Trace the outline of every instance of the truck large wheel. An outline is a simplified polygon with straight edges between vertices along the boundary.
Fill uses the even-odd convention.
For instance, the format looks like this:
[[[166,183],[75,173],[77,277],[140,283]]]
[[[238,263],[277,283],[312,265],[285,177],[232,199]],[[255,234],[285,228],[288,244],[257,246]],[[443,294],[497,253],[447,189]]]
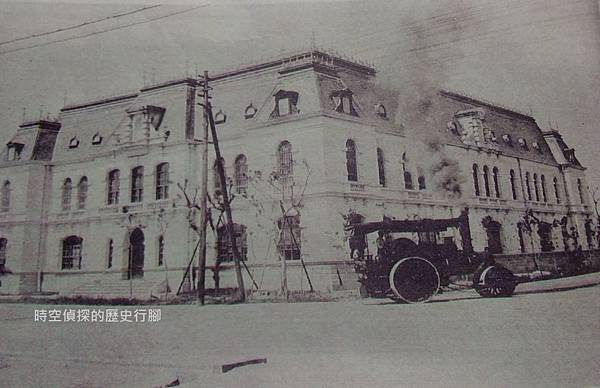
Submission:
[[[476,291],[483,297],[510,297],[514,292],[517,282],[515,277],[511,271],[503,267],[496,265],[492,265],[474,274],[473,284]]]
[[[423,258],[417,257],[409,257],[399,260],[392,268],[389,275],[390,287],[394,295],[393,299],[403,301],[409,303],[420,303],[428,301],[431,297],[437,293],[440,286],[440,276],[435,266],[429,261]]]

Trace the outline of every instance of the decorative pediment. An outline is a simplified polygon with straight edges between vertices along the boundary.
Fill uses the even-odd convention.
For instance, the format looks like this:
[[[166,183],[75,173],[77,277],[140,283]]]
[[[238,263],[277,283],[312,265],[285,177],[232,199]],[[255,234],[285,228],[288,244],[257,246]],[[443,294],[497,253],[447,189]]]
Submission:
[[[461,140],[465,144],[494,149],[498,148],[496,135],[486,124],[485,120],[486,112],[480,108],[465,110],[455,113],[451,126],[449,123],[449,129],[456,129]]]
[[[343,89],[334,91],[330,93],[330,98],[333,102],[334,110],[340,113],[348,114],[354,116],[359,116],[354,106],[353,96],[353,92],[347,88]]]

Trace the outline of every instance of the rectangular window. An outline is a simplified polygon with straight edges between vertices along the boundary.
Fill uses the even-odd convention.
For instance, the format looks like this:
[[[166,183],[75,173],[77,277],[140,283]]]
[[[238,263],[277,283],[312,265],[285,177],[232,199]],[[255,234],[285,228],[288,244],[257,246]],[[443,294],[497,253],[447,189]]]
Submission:
[[[168,199],[169,179],[169,163],[162,163],[157,166],[156,171],[156,200]]]
[[[158,240],[158,258],[157,262],[158,266],[162,266],[164,263],[164,254],[165,244],[164,237],[161,235]]]
[[[81,256],[82,240],[79,238],[73,236],[63,240],[62,259],[62,269],[81,269]]]
[[[218,229],[217,236],[218,250],[217,255],[220,262],[230,262],[234,261],[233,249],[229,241],[226,227],[223,226]],[[234,224],[234,237],[236,246],[241,260],[245,261],[247,258],[247,239],[245,226],[237,224]]]
[[[131,183],[131,202],[134,203],[143,201],[143,166],[140,166],[133,169],[131,175],[132,182]]]
[[[3,271],[5,267],[7,256],[7,240],[3,238],[1,239],[0,240],[0,271]]]
[[[112,267],[113,263],[114,249],[114,241],[111,239],[109,239],[107,250],[107,269],[113,268]]]
[[[280,230],[280,238],[278,244],[278,250],[282,258],[286,260],[299,260],[301,256],[301,233],[299,216],[286,216],[278,221],[278,226]]]
[[[107,189],[108,195],[107,201],[108,205],[113,205],[119,203],[120,171],[118,170],[111,170],[108,175],[108,185]]]
[[[290,103],[288,98],[282,98],[277,101],[279,114],[281,116],[288,115],[291,113],[290,110]]]

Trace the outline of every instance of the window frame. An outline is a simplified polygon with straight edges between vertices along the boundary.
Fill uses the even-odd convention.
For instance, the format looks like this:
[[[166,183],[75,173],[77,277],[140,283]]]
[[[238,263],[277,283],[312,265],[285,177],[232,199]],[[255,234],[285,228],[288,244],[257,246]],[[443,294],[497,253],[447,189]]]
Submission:
[[[292,145],[289,141],[285,140],[280,142],[277,149],[277,165],[278,177],[281,183],[285,186],[291,185],[293,183],[294,171],[294,164],[293,149]]]
[[[299,214],[293,216],[288,215],[281,217],[278,221],[278,228],[280,232],[279,238],[277,244],[277,249],[281,259],[293,261],[301,259],[302,252],[301,245],[302,230],[300,222],[301,222]],[[292,228],[289,228],[290,220]]]
[[[144,188],[144,166],[137,166],[131,169],[131,186],[130,199],[131,203],[139,203],[143,202]]]
[[[11,183],[9,180],[5,180],[2,186],[1,199],[0,208],[0,212],[5,213],[9,211],[10,210],[11,200]]]
[[[62,188],[61,199],[61,203],[62,209],[63,211],[67,211],[71,210],[72,192],[72,182],[71,178],[66,178],[63,182]]]
[[[239,154],[236,158],[234,164],[234,178],[236,193],[240,194],[244,194],[247,192],[248,182],[248,172],[247,157],[243,154]]]
[[[169,198],[169,182],[170,166],[168,162],[164,162],[157,165],[155,169],[155,200],[165,200]]]
[[[80,180],[78,184],[77,203],[77,208],[80,210],[85,209],[87,200],[87,196],[89,185],[87,176],[83,176]]]
[[[216,253],[216,259],[220,263],[229,263],[234,262],[234,255],[233,248],[229,243],[229,238],[227,230],[227,225],[221,225],[217,230]],[[241,261],[247,261],[248,246],[247,243],[247,230],[246,226],[242,224],[234,223],[233,228],[235,243],[236,244]]]
[[[352,139],[347,139],[345,146],[346,163],[347,179],[350,182],[358,182],[358,170],[357,151],[356,142]]]
[[[475,196],[480,196],[481,194],[481,190],[479,182],[479,167],[475,162],[472,167],[472,174],[474,189]]]
[[[73,235],[67,237],[62,240],[61,249],[62,247],[61,262],[61,270],[82,270],[82,263],[83,239],[78,236]]]
[[[3,237],[1,238],[0,239],[0,271],[4,270],[6,266],[6,263],[8,255],[8,239],[7,239]]]
[[[119,205],[120,187],[120,169],[113,169],[108,172],[107,177],[107,205]]]

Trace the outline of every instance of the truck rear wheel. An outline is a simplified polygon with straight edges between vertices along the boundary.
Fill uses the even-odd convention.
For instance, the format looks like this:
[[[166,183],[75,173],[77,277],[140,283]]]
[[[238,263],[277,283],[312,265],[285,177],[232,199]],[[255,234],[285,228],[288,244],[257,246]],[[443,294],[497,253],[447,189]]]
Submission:
[[[503,267],[496,265],[492,265],[474,274],[473,285],[476,291],[483,297],[508,297],[513,295],[517,283],[515,277],[511,271]]]
[[[436,268],[430,261],[420,257],[408,257],[400,260],[392,267],[389,276],[390,287],[394,295],[393,299],[403,301],[409,303],[422,303],[431,299],[431,297],[437,293],[440,286],[440,277]]]

